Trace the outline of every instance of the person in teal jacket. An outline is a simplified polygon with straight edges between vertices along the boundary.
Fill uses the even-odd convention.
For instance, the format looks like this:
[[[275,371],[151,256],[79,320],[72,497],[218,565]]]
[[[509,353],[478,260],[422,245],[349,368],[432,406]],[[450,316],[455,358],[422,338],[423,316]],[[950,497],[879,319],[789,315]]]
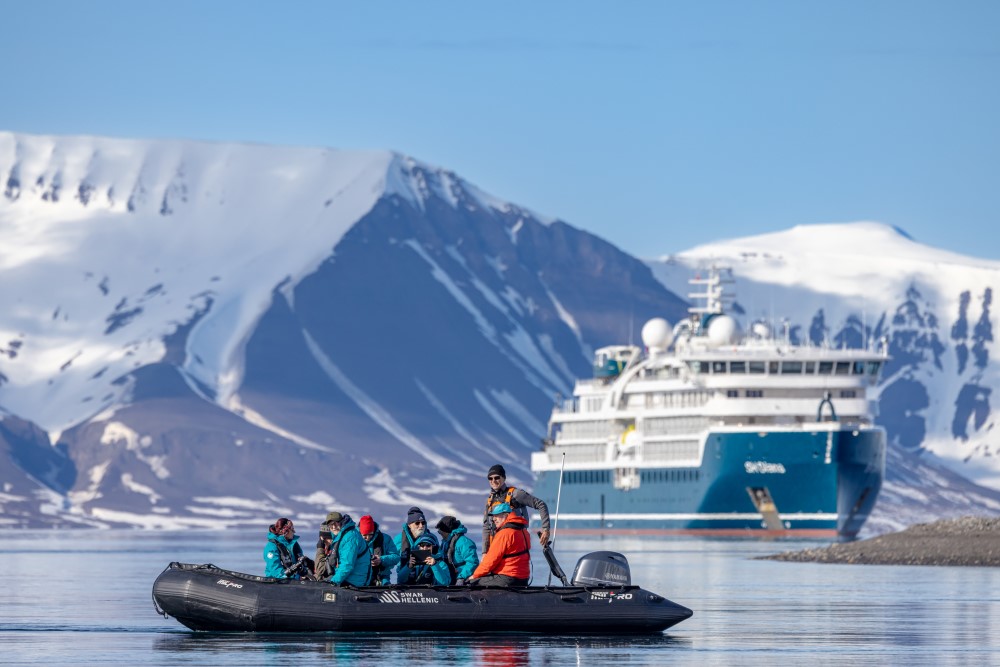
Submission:
[[[263,556],[265,563],[265,571],[264,576],[281,579],[288,578],[299,579],[298,570],[304,566],[304,554],[298,542],[298,537],[294,532],[294,526],[292,520],[285,518],[280,518],[269,527],[268,540],[263,552]]]
[[[370,577],[366,585],[373,586],[385,586],[390,584],[391,571],[398,565],[400,557],[394,542],[388,535],[381,531],[378,524],[370,514],[361,517],[358,523],[359,532],[368,546],[372,568]]]
[[[330,521],[328,524],[333,537],[328,558],[329,568],[334,572],[329,581],[337,585],[348,584],[354,586],[363,586],[367,584],[369,578],[371,565],[368,545],[361,536],[352,518],[348,514],[343,514],[340,521]]]
[[[439,545],[436,537],[428,531],[424,515],[418,507],[411,507],[408,512],[406,523],[401,532],[394,540],[400,555],[399,565],[397,569],[397,584],[427,584],[450,585],[450,576],[447,566],[438,556]],[[427,553],[419,559],[413,552],[420,551],[420,547],[424,547]]]
[[[442,539],[440,557],[449,570],[450,579],[449,584],[454,585],[464,585],[466,579],[470,578],[479,563],[479,559],[475,543],[467,535],[467,529],[455,516],[445,516],[437,523],[436,528]]]

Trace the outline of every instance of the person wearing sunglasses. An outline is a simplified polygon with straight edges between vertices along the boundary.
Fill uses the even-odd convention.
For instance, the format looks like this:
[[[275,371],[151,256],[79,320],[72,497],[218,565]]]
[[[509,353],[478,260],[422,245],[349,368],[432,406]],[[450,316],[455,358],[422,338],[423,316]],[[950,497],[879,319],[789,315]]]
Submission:
[[[395,539],[400,558],[397,570],[397,584],[433,584],[446,585],[450,584],[450,576],[447,566],[439,556],[439,544],[437,539],[427,528],[426,518],[420,508],[414,506],[408,510],[406,524]]]
[[[504,467],[498,463],[489,468],[487,476],[491,491],[486,500],[486,507],[483,519],[483,553],[488,552],[491,540],[496,535],[496,527],[491,518],[491,513],[494,508],[503,503],[507,504],[515,515],[528,519],[528,506],[536,509],[539,513],[541,524],[540,543],[543,547],[548,543],[550,523],[548,507],[545,502],[523,490],[506,484],[506,475]]]

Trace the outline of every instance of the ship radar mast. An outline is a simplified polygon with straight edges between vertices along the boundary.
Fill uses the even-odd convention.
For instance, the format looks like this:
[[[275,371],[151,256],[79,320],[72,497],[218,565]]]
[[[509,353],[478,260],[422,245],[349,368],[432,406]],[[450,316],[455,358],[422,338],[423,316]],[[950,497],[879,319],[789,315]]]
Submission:
[[[733,293],[726,290],[726,286],[735,284],[730,268],[720,267],[713,264],[709,269],[709,274],[705,279],[697,275],[688,282],[692,285],[699,285],[704,286],[704,291],[700,292],[689,293],[688,297],[693,300],[703,300],[703,305],[695,305],[687,309],[696,320],[706,315],[716,315],[724,313],[724,307],[732,305],[735,297]]]

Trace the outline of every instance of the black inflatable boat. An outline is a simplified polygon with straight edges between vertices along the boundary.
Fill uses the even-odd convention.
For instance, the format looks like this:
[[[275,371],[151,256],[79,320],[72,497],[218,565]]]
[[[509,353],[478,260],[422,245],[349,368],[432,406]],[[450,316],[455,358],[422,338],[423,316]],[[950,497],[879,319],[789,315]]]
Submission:
[[[158,611],[197,631],[316,632],[390,632],[415,631],[486,632],[512,631],[569,634],[624,634],[660,632],[692,616],[692,610],[631,584],[626,558],[611,551],[585,555],[578,564],[571,584],[561,575],[565,585],[514,589],[422,586],[339,587],[327,582],[273,579],[224,570],[213,565],[171,564],[154,581],[153,598]]]

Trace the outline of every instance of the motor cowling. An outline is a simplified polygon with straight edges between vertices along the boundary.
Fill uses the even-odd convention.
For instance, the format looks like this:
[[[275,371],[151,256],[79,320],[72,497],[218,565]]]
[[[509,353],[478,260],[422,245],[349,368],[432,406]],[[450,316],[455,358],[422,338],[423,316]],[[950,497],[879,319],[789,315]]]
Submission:
[[[627,586],[631,585],[630,569],[626,557],[620,553],[607,551],[600,551],[587,554],[580,558],[575,568],[571,584],[578,586]]]

